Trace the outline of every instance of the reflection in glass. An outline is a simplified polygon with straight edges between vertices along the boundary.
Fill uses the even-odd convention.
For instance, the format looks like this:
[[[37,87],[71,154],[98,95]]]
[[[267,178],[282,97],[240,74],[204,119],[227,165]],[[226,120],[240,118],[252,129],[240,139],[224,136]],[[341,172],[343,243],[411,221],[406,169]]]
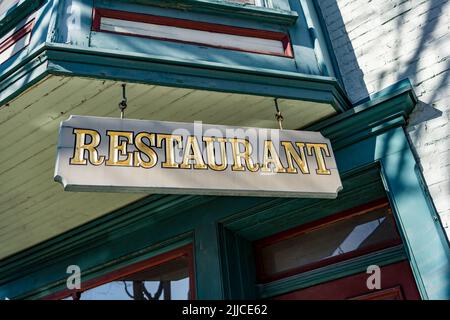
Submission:
[[[358,251],[377,247],[384,244],[392,243],[399,239],[393,219],[390,215],[387,208],[386,207],[369,212],[353,216],[301,232],[301,233],[286,239],[273,243],[261,248],[258,252],[262,266],[264,275],[271,275],[292,269],[302,267],[345,254]]]
[[[190,296],[190,287],[189,262],[187,257],[183,256],[150,268],[119,278],[115,280],[78,293],[75,299],[86,300],[188,300]],[[73,299],[71,297],[66,299]]]

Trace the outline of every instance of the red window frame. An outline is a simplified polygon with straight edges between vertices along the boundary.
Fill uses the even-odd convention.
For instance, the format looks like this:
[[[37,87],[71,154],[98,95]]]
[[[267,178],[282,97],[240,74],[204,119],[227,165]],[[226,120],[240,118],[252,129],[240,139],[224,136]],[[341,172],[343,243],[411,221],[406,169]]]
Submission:
[[[387,199],[383,198],[372,202],[356,207],[341,212],[282,232],[256,241],[254,244],[254,250],[255,254],[257,279],[264,283],[280,279],[342,261],[372,252],[402,244],[401,238],[397,228],[396,231],[397,238],[393,240],[389,240],[375,245],[372,245],[362,249],[356,250],[308,264],[283,271],[273,274],[268,274],[264,271],[262,257],[260,253],[262,248],[313,230],[321,228],[333,223],[340,221],[378,209],[386,208],[388,217],[392,219],[395,227],[396,223],[391,210]]]
[[[8,37],[3,40],[0,44],[0,54],[2,53],[15,44],[21,39],[27,35],[27,34],[31,33],[34,25],[34,18],[33,18]],[[23,50],[28,47],[29,43],[29,41],[26,45],[18,51],[4,60],[0,61],[0,65],[1,65]]]
[[[130,12],[99,8],[94,8],[93,15],[92,31],[115,34],[121,34],[130,36],[168,41],[188,44],[192,44],[209,47],[238,51],[276,56],[294,58],[290,37],[287,33],[272,31],[239,27],[182,19]],[[194,30],[205,31],[225,34],[258,38],[262,39],[275,40],[282,42],[284,50],[284,54],[279,54],[271,52],[247,50],[242,48],[229,46],[219,46],[206,43],[202,43],[186,40],[169,39],[160,37],[149,36],[122,32],[116,32],[101,29],[101,17],[137,22],[148,23],[166,26],[176,27]]]
[[[274,300],[374,300],[389,299],[420,300],[421,298],[414,279],[411,268],[407,260],[402,261],[382,266],[381,267],[381,289],[368,289],[366,282],[369,275],[365,272],[354,274],[290,292],[273,297]]]
[[[116,280],[124,277],[159,265],[164,263],[181,257],[185,257],[188,259],[189,285],[190,300],[195,300],[195,275],[194,268],[193,247],[191,243],[173,250],[139,262],[130,265],[108,273],[104,275],[82,282],[80,291],[66,289],[44,297],[43,300],[60,300],[70,296],[75,297],[76,293],[85,291]]]

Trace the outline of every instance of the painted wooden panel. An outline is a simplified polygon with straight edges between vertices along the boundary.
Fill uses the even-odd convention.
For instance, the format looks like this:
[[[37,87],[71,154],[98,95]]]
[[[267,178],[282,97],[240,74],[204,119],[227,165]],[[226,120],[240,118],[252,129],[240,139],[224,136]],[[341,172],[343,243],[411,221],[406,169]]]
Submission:
[[[211,32],[170,26],[166,26],[148,23],[130,21],[105,17],[101,17],[100,31],[107,31],[117,33],[156,38],[167,40],[190,42],[200,44],[231,49],[253,52],[258,52],[276,55],[284,55],[284,50],[282,41],[278,40],[265,39],[254,37],[250,37]]]
[[[120,11],[125,15],[148,15],[172,19],[188,20],[192,22],[206,25],[215,24],[232,29],[237,28],[250,29],[267,33],[281,33],[287,37],[281,41],[284,49],[281,53],[268,51],[268,54],[254,54],[257,53],[266,52],[265,47],[240,49],[236,45],[236,41],[220,43],[220,47],[216,45],[208,44],[203,41],[175,40],[166,41],[159,37],[130,36],[130,33],[113,34],[109,31],[97,32],[94,18],[94,28],[90,35],[89,46],[93,48],[118,50],[116,52],[150,55],[169,60],[174,58],[186,61],[200,61],[217,62],[232,66],[258,67],[273,70],[281,70],[320,75],[316,57],[314,52],[307,27],[301,18],[295,26],[280,24],[269,16],[259,21],[252,20],[250,12],[242,17],[237,16],[233,13],[227,15],[220,11],[208,13],[198,12],[192,8],[198,5],[195,0],[190,4],[183,4],[182,10],[177,10],[168,5],[158,6],[158,4],[145,6],[141,4],[125,3],[121,1],[105,1],[99,0],[94,3],[95,9]],[[265,8],[249,5],[232,5],[244,11],[254,8],[261,10],[270,10]],[[211,3],[229,6],[226,2],[210,1]],[[234,46],[224,50],[226,44]],[[130,18],[131,21],[138,21],[134,18]],[[215,37],[210,38],[216,42]],[[279,10],[273,10],[280,14]],[[68,40],[57,40],[63,42]],[[246,42],[244,47],[249,45]]]
[[[28,19],[24,20],[15,28],[9,32],[0,39],[0,65],[19,52],[29,45],[31,37],[31,33],[34,23],[34,17],[29,17]]]
[[[31,35],[30,33],[26,33],[26,34],[18,39],[12,44],[2,51],[0,48],[0,64],[4,63],[7,60],[14,55],[19,52],[23,49],[29,44]]]
[[[145,194],[106,194],[64,193],[60,185],[53,181],[53,176],[57,134],[60,122],[72,114],[103,116],[119,116],[118,103],[121,98],[121,83],[83,78],[71,78],[51,76],[18,97],[8,105],[0,108],[0,147],[4,152],[0,152],[0,216],[4,230],[0,237],[0,241],[5,244],[0,250],[0,257],[6,256],[75,227],[145,196]],[[206,123],[268,127],[277,128],[274,113],[273,99],[266,97],[137,84],[127,84],[128,106],[125,117],[140,119],[187,121],[201,120]],[[336,113],[330,105],[307,102],[279,99],[280,107],[285,117],[284,127],[293,129]]]

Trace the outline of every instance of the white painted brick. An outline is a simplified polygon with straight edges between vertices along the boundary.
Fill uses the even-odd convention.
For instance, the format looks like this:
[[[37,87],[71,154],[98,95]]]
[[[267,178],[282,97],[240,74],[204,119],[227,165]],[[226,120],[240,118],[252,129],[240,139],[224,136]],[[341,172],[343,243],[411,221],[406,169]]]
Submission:
[[[445,212],[449,210],[450,210],[450,200],[449,202],[450,193],[449,184],[444,183],[440,183],[438,184],[429,186],[429,190],[432,195],[433,193],[433,200],[436,208],[438,212]]]
[[[413,82],[419,102],[410,117],[407,131],[419,160],[425,179],[437,210],[448,235],[450,235],[450,77],[450,1],[411,0],[319,0],[327,27],[348,95],[353,102],[407,77]]]
[[[447,235],[450,239],[450,210],[441,214],[440,217],[442,224],[445,229],[447,233]]]

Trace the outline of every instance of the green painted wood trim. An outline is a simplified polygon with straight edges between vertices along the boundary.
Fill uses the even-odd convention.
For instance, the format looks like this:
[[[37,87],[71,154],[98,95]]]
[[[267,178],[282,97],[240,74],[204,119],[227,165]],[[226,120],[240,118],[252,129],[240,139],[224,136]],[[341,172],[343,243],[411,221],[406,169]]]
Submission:
[[[417,172],[418,166],[414,158],[404,131],[402,127],[391,129],[376,136],[372,136],[339,150],[335,153],[338,166],[342,172],[376,162],[380,164],[386,191],[389,196],[392,208],[397,219],[411,265],[421,296],[425,299],[450,299],[450,248],[441,224],[427,194],[424,185],[420,183],[420,179]]]
[[[423,299],[433,299],[450,300],[450,247],[441,223],[428,195],[425,185],[421,183],[420,172],[410,149],[409,148],[401,152],[395,153],[381,159],[382,173],[391,202],[396,214],[397,224],[401,230],[407,254],[421,295]]]
[[[240,236],[236,233],[226,228],[221,224],[219,224],[220,240],[220,253],[222,264],[222,275],[224,287],[224,299],[230,300],[253,299],[257,298],[255,285],[256,281],[256,275],[254,261],[252,242]]]
[[[263,22],[267,22],[290,25],[295,23],[298,17],[296,12],[288,10],[283,10],[276,8],[261,7],[214,0],[132,0],[120,0],[118,1],[130,3],[129,2],[138,4],[159,6],[164,8],[179,9],[179,10],[222,15],[235,17],[238,18],[257,20]]]
[[[292,291],[297,290],[340,278],[367,271],[367,266],[374,265],[382,266],[405,260],[406,256],[401,245],[396,247],[388,248],[381,251],[372,253],[341,262],[333,264],[317,269],[299,274],[293,276],[268,283],[258,285],[260,298],[268,298],[283,294]]]
[[[2,36],[12,29],[18,23],[23,19],[39,8],[46,0],[21,0],[0,17],[0,37]]]
[[[49,61],[49,73],[77,76],[85,76],[123,80],[138,81],[143,83],[158,84],[158,79],[161,84],[167,84],[170,79],[166,79],[152,78],[150,71],[156,72],[163,71],[178,79],[173,84],[182,87],[187,87],[198,78],[203,78],[223,80],[219,83],[202,81],[201,89],[210,90],[252,94],[250,85],[255,84],[264,85],[259,92],[254,90],[253,94],[272,96],[277,96],[277,87],[295,90],[297,92],[286,92],[279,97],[304,99],[310,101],[328,103],[332,104],[338,112],[348,108],[348,100],[334,78],[315,75],[300,74],[295,72],[281,71],[268,69],[225,65],[221,63],[201,62],[154,57],[144,54],[125,54],[112,50],[76,47],[60,44],[47,44],[47,53]],[[138,71],[148,71],[148,76],[139,78],[133,74],[140,75]],[[192,79],[180,82],[182,76],[186,76]],[[240,85],[234,85],[226,81],[239,81]],[[117,67],[126,64],[128,71],[124,68]],[[99,69],[92,71],[93,65]]]
[[[108,215],[85,224],[33,247],[33,249],[20,252],[11,257],[0,260],[0,283],[11,281],[22,271],[30,272],[46,266],[53,259],[57,259],[58,256],[73,255],[82,250],[95,249],[100,244],[105,241],[105,234],[108,241],[111,242],[144,227],[150,223],[154,223],[160,219],[169,219],[170,217],[212,200],[214,198],[191,196],[157,195],[153,195],[131,204]],[[136,245],[135,249],[140,249]]]
[[[224,300],[224,287],[220,254],[219,235],[218,224],[208,219],[200,223],[195,230],[195,247],[194,254],[195,258],[196,282],[196,298],[200,300]]]
[[[0,80],[0,107],[8,107],[8,102],[18,96],[28,88],[29,88],[43,79],[48,75],[47,70],[47,62],[45,57],[38,56],[31,60],[13,73],[9,74],[9,77]]]
[[[131,254],[116,260],[105,263],[86,270],[81,270],[82,282],[90,280],[138,262],[146,260],[151,258],[171,251],[184,246],[193,242],[193,233],[188,233],[186,234],[182,234],[174,238],[164,241],[140,251]],[[61,280],[39,289],[33,292],[27,292],[26,295],[16,297],[16,299],[21,299],[34,300],[42,298],[53,293],[67,289],[66,279],[61,279]]]
[[[355,106],[350,110],[306,128],[306,130],[319,131],[333,142],[333,149],[338,150],[345,147],[372,136],[379,135],[393,128],[405,126],[407,118],[414,108],[417,102],[417,98],[409,79],[405,79],[371,96],[370,100],[364,103]]]
[[[19,256],[11,257],[0,261],[0,297],[8,297],[12,299],[28,297],[31,291],[35,297],[42,288],[53,288],[62,282],[68,276],[65,272],[68,265],[77,264],[83,270],[97,270],[104,266],[114,265],[117,261],[127,261],[143,252],[147,252],[161,243],[167,243],[184,236],[193,234],[198,219],[208,217],[202,209],[201,199],[197,199],[197,209],[193,210],[189,203],[179,201],[175,207],[170,207],[174,199],[170,199],[165,196],[160,196],[160,202],[154,196],[135,203],[129,208],[125,208],[96,220],[81,227],[72,230],[67,234],[63,234],[23,252]],[[140,211],[139,217],[134,215],[135,210]],[[160,208],[161,201],[167,203]]]
[[[171,86],[224,92],[248,94],[311,101],[331,104],[339,113],[349,108],[349,101],[334,78],[257,68],[233,67],[218,63],[198,62],[175,60],[168,60],[141,54],[125,55],[112,50],[103,50],[89,49],[61,44],[51,44],[47,43],[32,53],[26,60],[6,72],[0,77],[0,81],[6,84],[11,77],[15,77],[23,71],[30,69],[29,64],[37,63],[36,61],[48,63],[45,73],[66,76],[77,76]],[[21,86],[17,88],[8,94],[0,92],[0,104],[4,104],[31,86],[26,75],[22,75]]]

